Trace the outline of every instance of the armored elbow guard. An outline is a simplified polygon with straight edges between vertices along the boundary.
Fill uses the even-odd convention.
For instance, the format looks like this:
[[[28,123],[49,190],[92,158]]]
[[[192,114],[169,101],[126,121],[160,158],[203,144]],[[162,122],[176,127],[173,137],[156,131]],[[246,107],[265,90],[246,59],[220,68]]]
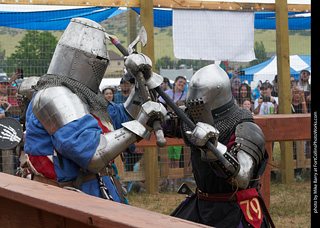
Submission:
[[[212,152],[207,150],[203,150],[201,153],[201,159],[205,161],[209,161],[211,166],[216,174],[218,176],[226,180],[230,180],[238,175],[240,169],[240,165],[237,159],[227,151],[227,149],[224,144],[218,143],[217,146],[217,151],[222,154],[223,160],[218,159]]]
[[[141,109],[142,104],[148,101],[144,99],[142,93],[142,89],[145,89],[143,88],[139,88],[137,82],[134,89],[131,93],[128,98],[124,104],[125,109],[132,119],[136,119]],[[163,77],[153,72],[151,77],[146,81],[146,85],[149,89],[153,89],[159,86],[160,86],[163,81]]]
[[[98,172],[100,171],[123,151],[131,145],[137,141],[137,137],[134,133],[124,128],[122,128],[115,131],[100,135],[100,141],[87,167],[87,169],[93,172]]]

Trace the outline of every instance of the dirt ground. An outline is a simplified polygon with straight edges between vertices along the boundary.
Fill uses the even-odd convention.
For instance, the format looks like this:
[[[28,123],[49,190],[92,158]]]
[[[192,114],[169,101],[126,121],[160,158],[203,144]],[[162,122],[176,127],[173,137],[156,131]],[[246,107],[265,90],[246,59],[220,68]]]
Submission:
[[[271,201],[269,210],[276,226],[276,227],[305,228],[311,227],[311,188],[310,180],[306,182],[297,182],[287,185],[276,183],[271,183]],[[129,192],[128,199],[131,205],[137,207],[142,208],[160,213],[169,215],[180,203],[184,199],[184,195],[180,195],[172,192],[164,192],[157,194],[151,195],[144,193],[137,193]]]

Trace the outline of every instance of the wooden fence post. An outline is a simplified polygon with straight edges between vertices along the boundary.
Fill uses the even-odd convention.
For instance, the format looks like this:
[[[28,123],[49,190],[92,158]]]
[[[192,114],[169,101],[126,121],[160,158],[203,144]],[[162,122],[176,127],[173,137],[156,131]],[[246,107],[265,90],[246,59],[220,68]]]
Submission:
[[[2,172],[9,174],[14,174],[14,158],[13,151],[12,149],[10,150],[2,150]]]
[[[158,193],[158,148],[156,147],[146,147],[145,150],[144,155],[145,175],[145,181],[146,191],[149,195],[150,194]]]
[[[276,40],[277,62],[277,69],[279,88],[279,114],[291,114],[291,97],[290,80],[289,43],[288,20],[288,15],[287,0],[275,0],[276,22]],[[294,181],[293,162],[293,149],[292,142],[280,142],[281,154],[281,169],[282,183],[288,184]]]
[[[140,24],[145,27],[147,34],[147,45],[144,47],[142,47],[142,53],[148,56],[151,60],[153,64],[153,71],[155,71],[155,65],[154,46],[154,26],[153,7],[153,0],[140,0]]]

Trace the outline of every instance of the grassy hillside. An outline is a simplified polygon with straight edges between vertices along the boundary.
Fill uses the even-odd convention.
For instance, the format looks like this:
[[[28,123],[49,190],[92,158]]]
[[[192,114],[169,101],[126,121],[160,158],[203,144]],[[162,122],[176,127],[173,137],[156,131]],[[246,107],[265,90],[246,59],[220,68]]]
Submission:
[[[173,48],[172,27],[165,28],[154,28],[155,46],[155,56],[156,60],[162,57],[167,56],[174,59]],[[290,54],[311,55],[311,31],[290,31]],[[25,34],[26,30],[0,27],[0,50],[6,50],[6,57],[10,56],[15,51],[15,47]],[[124,46],[128,46],[127,41],[127,29],[126,14],[124,13],[101,23],[105,28],[108,33],[116,35]],[[276,52],[276,35],[275,30],[259,30],[255,30],[255,41],[262,41],[267,52]],[[52,33],[59,39],[62,34],[62,31],[53,31]],[[110,42],[107,48],[116,51],[118,51]],[[139,26],[139,21],[137,21],[137,26]]]

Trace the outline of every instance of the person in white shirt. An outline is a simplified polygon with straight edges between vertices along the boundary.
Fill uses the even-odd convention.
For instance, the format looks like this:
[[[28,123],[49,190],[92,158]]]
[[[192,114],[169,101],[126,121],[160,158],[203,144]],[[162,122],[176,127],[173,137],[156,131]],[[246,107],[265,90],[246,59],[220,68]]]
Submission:
[[[302,70],[299,75],[299,79],[300,78],[297,84],[298,86],[302,86],[304,91],[310,91],[310,83],[309,85],[310,72],[307,70]]]
[[[254,107],[254,113],[257,114],[273,114],[277,113],[278,105],[278,98],[276,97],[271,96],[271,92],[273,91],[273,88],[270,82],[268,81],[263,82],[260,89],[261,96],[255,100]]]

